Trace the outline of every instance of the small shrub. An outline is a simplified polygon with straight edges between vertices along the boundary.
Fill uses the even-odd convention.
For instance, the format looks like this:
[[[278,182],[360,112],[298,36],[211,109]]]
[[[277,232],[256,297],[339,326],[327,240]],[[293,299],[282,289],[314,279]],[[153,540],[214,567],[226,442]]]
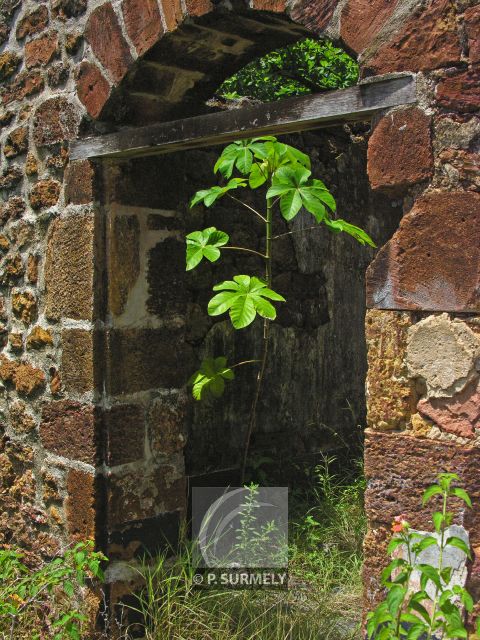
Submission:
[[[448,547],[456,547],[470,559],[470,549],[464,540],[448,531],[454,516],[448,510],[448,501],[453,497],[458,498],[471,508],[471,501],[467,491],[452,484],[460,478],[455,474],[442,473],[438,475],[437,482],[426,490],[423,497],[424,506],[435,496],[441,496],[442,510],[433,513],[432,520],[436,535],[423,535],[413,530],[403,516],[397,517],[392,527],[395,534],[388,547],[388,552],[392,554],[403,546],[405,557],[395,557],[382,573],[382,582],[387,591],[387,596],[367,618],[368,638],[378,640],[429,640],[436,638],[451,640],[469,637],[464,622],[463,609],[470,613],[473,609],[473,600],[467,590],[458,585],[451,586],[452,568],[444,565],[445,552]],[[438,566],[420,562],[417,556],[429,547],[436,547],[438,551]],[[420,573],[420,591],[412,586],[412,575],[415,570]]]
[[[42,640],[49,638],[56,640],[79,640],[88,622],[84,597],[87,586],[95,579],[102,580],[101,562],[106,560],[104,555],[93,550],[93,542],[79,542],[62,555],[42,564],[41,568],[32,569],[24,562],[25,556],[20,550],[10,549],[0,549],[0,639],[5,640]]]

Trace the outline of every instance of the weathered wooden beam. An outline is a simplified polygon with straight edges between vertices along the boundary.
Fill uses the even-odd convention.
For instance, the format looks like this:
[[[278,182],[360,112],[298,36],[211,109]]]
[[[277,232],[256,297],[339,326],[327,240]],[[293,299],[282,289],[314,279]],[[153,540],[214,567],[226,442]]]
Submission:
[[[220,144],[243,138],[268,134],[283,134],[327,126],[337,122],[363,120],[369,119],[373,114],[389,107],[412,103],[416,101],[415,79],[411,75],[376,81],[341,90],[287,99],[281,101],[258,105],[141,127],[124,129],[118,132],[74,142],[69,153],[72,160],[92,158],[130,158]]]

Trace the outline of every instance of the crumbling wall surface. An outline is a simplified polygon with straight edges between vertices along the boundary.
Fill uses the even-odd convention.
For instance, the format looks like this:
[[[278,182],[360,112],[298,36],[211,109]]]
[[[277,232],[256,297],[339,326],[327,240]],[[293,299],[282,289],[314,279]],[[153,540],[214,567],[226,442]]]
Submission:
[[[0,214],[1,416],[0,517],[2,542],[17,541],[48,553],[81,536],[118,543],[118,556],[137,550],[142,522],[182,510],[178,433],[170,433],[178,406],[163,394],[149,394],[141,353],[149,360],[150,377],[156,353],[164,361],[154,381],[158,388],[177,388],[177,381],[167,378],[177,365],[171,354],[176,311],[152,327],[120,323],[126,291],[138,267],[134,259],[129,270],[119,260],[120,286],[110,295],[106,260],[107,214],[101,209],[103,173],[90,162],[68,162],[69,142],[93,130],[102,131],[124,122],[138,124],[201,112],[204,97],[219,79],[264,51],[291,41],[310,31],[341,39],[360,61],[363,77],[407,71],[417,75],[419,105],[387,112],[376,121],[368,152],[369,179],[374,190],[402,205],[405,215],[399,230],[374,261],[368,281],[369,403],[370,427],[366,459],[369,488],[366,505],[370,521],[366,570],[369,597],[379,589],[372,540],[385,538],[391,511],[376,507],[375,498],[388,504],[387,488],[403,477],[395,494],[399,507],[415,522],[407,494],[420,489],[442,468],[458,468],[474,495],[476,471],[477,316],[479,311],[478,184],[479,8],[476,0],[412,0],[395,2],[356,0],[235,0],[227,2],[164,0],[4,0],[0,8],[0,192]],[[138,414],[153,416],[141,425],[139,439],[122,436],[127,420],[118,418],[121,404],[136,429]],[[118,234],[135,239],[137,231],[127,211],[118,209]],[[156,445],[162,450],[157,465],[136,465]],[[415,452],[423,452],[425,476],[413,473]],[[459,365],[447,373],[449,358],[438,359],[438,351],[459,358]],[[145,436],[151,418],[160,425],[154,441]],[[390,462],[388,468],[374,464],[377,452]],[[477,561],[472,571],[472,583],[478,587]],[[151,207],[139,198],[127,206]],[[139,468],[149,472],[139,480]],[[144,449],[137,444],[144,433]]]
[[[386,562],[386,549],[392,518],[403,513],[415,528],[425,529],[432,506],[420,510],[422,492],[441,471],[456,472],[474,500],[473,510],[465,510],[461,504],[453,504],[456,522],[468,528],[476,556],[470,570],[469,584],[476,602],[480,601],[479,549],[480,488],[478,482],[480,434],[479,392],[480,318],[480,200],[478,174],[480,135],[478,76],[478,52],[473,32],[478,30],[480,14],[478,3],[436,2],[426,3],[401,20],[402,3],[398,3],[383,29],[393,35],[387,43],[381,33],[363,50],[364,74],[410,69],[417,72],[418,105],[383,115],[375,124],[368,148],[368,172],[372,188],[403,201],[404,215],[398,230],[379,252],[367,272],[367,301],[366,332],[368,351],[367,402],[368,407],[365,467],[368,484],[366,501],[369,529],[365,543],[366,560],[364,573],[366,604],[369,608],[382,594],[378,575]]]

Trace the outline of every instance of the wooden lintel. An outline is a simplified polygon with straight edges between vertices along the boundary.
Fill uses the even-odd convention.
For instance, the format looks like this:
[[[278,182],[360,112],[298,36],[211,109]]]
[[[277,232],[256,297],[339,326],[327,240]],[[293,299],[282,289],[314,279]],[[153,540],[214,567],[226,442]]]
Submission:
[[[347,121],[367,120],[375,113],[387,108],[416,102],[416,85],[414,76],[402,76],[359,85],[346,89],[288,99],[271,103],[257,105],[141,127],[124,129],[117,132],[74,142],[71,147],[70,158],[74,160],[93,158],[130,158],[226,143],[237,139],[270,134],[277,135],[302,131]]]

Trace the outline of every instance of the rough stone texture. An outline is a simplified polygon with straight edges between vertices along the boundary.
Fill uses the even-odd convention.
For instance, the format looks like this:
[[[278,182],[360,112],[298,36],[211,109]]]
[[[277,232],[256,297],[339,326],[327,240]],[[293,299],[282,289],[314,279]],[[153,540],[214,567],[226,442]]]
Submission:
[[[468,52],[469,58],[472,63],[480,62],[480,41],[478,34],[480,31],[480,6],[472,6],[465,11],[464,16],[465,26],[468,43]]]
[[[477,67],[445,78],[440,81],[436,88],[436,98],[438,105],[452,111],[467,112],[477,112],[480,99],[480,69]]]
[[[341,37],[346,46],[358,53],[362,51],[369,45],[396,8],[399,0],[349,0],[344,7],[341,14]]]
[[[461,50],[454,5],[450,0],[429,0],[425,3],[419,3],[418,7],[404,25],[394,30],[391,34],[391,38],[371,53],[367,53],[363,68],[363,74],[374,75],[398,71],[416,71],[434,69],[460,62]]]
[[[182,395],[175,394],[159,398],[153,403],[149,411],[148,418],[148,431],[150,447],[154,456],[158,454],[164,454],[169,455],[181,450],[184,446],[186,441],[185,418],[186,420],[186,398]]]
[[[21,58],[18,57],[15,53],[6,51],[0,54],[0,81],[4,81],[13,75],[17,69],[21,62]]]
[[[85,12],[88,4],[87,0],[52,0],[52,9],[54,16],[62,20],[66,20],[69,18],[80,16]]]
[[[134,216],[122,216],[118,215],[114,217],[110,243],[109,266],[110,276],[109,297],[109,308],[113,314],[120,315],[124,312],[130,291],[137,280],[140,272],[140,231],[138,218]]]
[[[144,54],[150,47],[156,43],[163,33],[163,28],[157,2],[154,0],[125,0],[122,5],[122,10],[127,32],[134,45],[139,55]]]
[[[419,412],[431,420],[443,431],[465,438],[475,438],[475,429],[480,429],[480,389],[477,380],[475,381],[450,398],[433,398],[420,400],[417,406]]]
[[[375,127],[368,144],[368,172],[370,183],[373,189],[382,189],[403,188],[427,179],[433,175],[433,158],[431,138],[431,118],[418,108],[409,108],[396,111],[382,118]],[[394,148],[396,153],[391,153]]]
[[[41,180],[33,186],[30,192],[30,203],[33,209],[37,210],[43,208],[47,208],[53,206],[59,201],[61,186],[58,181],[51,179],[47,179],[45,180]]]
[[[72,459],[91,464],[95,464],[97,457],[97,451],[95,427],[95,410],[93,406],[68,400],[55,401],[45,405],[42,412],[42,421],[40,425],[40,435],[43,446],[49,451],[63,457]]]
[[[299,0],[295,3],[291,13],[291,18],[295,21],[301,22],[307,29],[317,32],[322,31],[327,26],[331,19],[338,2],[338,0],[324,0],[321,4],[313,3],[309,0]]]
[[[3,382],[12,383],[19,394],[30,396],[43,388],[45,384],[45,374],[39,369],[26,362],[11,360],[2,354],[0,357],[0,378]]]
[[[414,378],[420,378],[424,381],[428,398],[451,397],[464,389],[473,380],[478,378],[478,365],[480,357],[480,337],[464,322],[457,320],[451,321],[446,313],[439,316],[430,316],[411,327],[409,331],[406,360],[410,376]]]
[[[181,387],[188,378],[193,365],[193,349],[184,342],[183,333],[177,330],[159,329],[118,329],[109,331],[109,343],[110,369],[108,390],[113,395],[124,393],[132,393],[144,390],[165,387]]]
[[[94,198],[94,185],[95,172],[93,164],[89,160],[84,161],[70,162],[67,168],[65,178],[65,199],[67,204],[86,204],[91,202]]]
[[[32,330],[28,336],[26,342],[27,349],[39,349],[43,347],[53,345],[53,340],[51,331],[40,326],[35,326]]]
[[[22,434],[29,433],[36,428],[36,422],[33,416],[27,411],[27,406],[24,402],[18,401],[9,406],[9,416],[13,429],[18,433]]]
[[[37,302],[35,296],[29,291],[14,291],[12,294],[12,310],[15,315],[26,324],[33,322],[37,314]]]
[[[144,467],[140,472],[130,472],[120,475],[111,475],[108,481],[108,520],[110,528],[133,521],[139,521],[154,517],[160,513],[170,512],[185,509],[186,499],[186,487],[185,478],[179,470],[170,465],[163,465],[156,467]]]
[[[5,142],[3,150],[4,150],[4,155],[9,158],[14,157],[20,154],[25,152],[28,148],[28,127],[19,127],[11,132]]]
[[[76,73],[76,86],[79,99],[85,106],[88,112],[93,118],[97,118],[101,113],[104,106],[110,94],[110,84],[97,66],[84,60],[79,66]]]
[[[30,41],[25,44],[25,63],[27,68],[47,65],[53,58],[57,52],[58,48],[58,38],[57,34],[52,32],[52,33]]]
[[[63,316],[78,319],[88,319],[92,318],[93,288],[93,221],[91,217],[79,215],[55,220],[50,228],[48,245],[45,264],[46,306],[45,313],[49,319],[58,319]]]
[[[127,71],[132,59],[126,42],[122,34],[121,29],[114,11],[110,3],[105,3],[93,11],[90,15],[85,32],[85,37],[90,44],[94,53],[99,60],[110,73],[114,81],[117,82],[121,80]]]
[[[368,399],[367,410],[367,422],[369,427],[379,430],[393,430],[406,429],[415,405],[413,385],[409,379],[405,361],[408,330],[412,324],[408,313],[396,313],[373,310],[368,310],[366,318],[366,334],[368,353],[367,395]]]
[[[20,21],[17,27],[16,34],[17,39],[22,39],[28,36],[39,33],[47,27],[49,19],[48,16],[48,10],[45,5],[41,5],[38,9],[26,15]]]
[[[24,71],[17,75],[9,85],[4,85],[0,92],[1,97],[4,104],[8,104],[16,100],[20,101],[26,98],[39,93],[44,90],[44,81],[41,75],[38,71]]]
[[[42,103],[36,110],[33,125],[33,137],[36,145],[39,146],[49,145],[74,138],[78,130],[79,122],[79,115],[73,104],[63,97],[52,98]]]
[[[145,410],[140,405],[130,405],[120,404],[112,406],[104,415],[105,426],[107,437],[107,441],[106,462],[111,466],[121,465],[139,460],[144,457],[145,443],[145,428],[144,424],[145,418]]]
[[[73,540],[77,540],[84,541],[88,539],[94,539],[95,533],[95,480],[93,475],[77,469],[70,469],[67,476],[67,497],[65,506],[68,532]]]
[[[95,339],[92,332],[80,329],[67,329],[62,331],[62,357],[61,361],[63,380],[66,392],[85,393],[93,391],[95,386],[94,365],[94,353]]]
[[[380,250],[367,272],[367,306],[388,309],[417,309],[447,311],[478,311],[480,307],[480,257],[477,238],[472,229],[478,229],[480,217],[480,194],[463,192],[443,193],[439,192],[426,195],[418,199],[410,213],[405,216],[393,238]],[[448,243],[445,242],[445,229],[449,230]]]

